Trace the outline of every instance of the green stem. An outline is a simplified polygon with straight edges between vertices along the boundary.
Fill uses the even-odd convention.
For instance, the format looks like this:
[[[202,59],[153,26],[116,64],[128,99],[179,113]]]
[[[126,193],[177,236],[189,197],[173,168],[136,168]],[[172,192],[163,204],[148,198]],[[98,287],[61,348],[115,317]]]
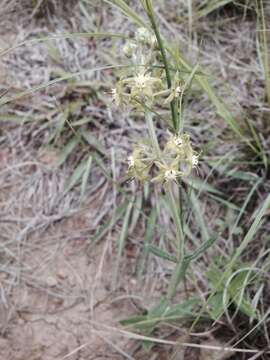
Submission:
[[[168,189],[169,204],[171,209],[172,215],[176,228],[176,235],[178,243],[178,262],[175,268],[170,281],[167,296],[168,300],[171,300],[175,294],[178,285],[183,278],[185,274],[187,265],[184,259],[185,254],[184,245],[184,235],[181,222],[180,215],[178,209],[177,204],[172,188],[172,184],[169,184]]]
[[[178,209],[177,202],[173,193],[172,184],[168,184],[167,192],[169,199],[169,203],[173,219],[176,229],[176,235],[178,247],[178,262],[175,268],[171,278],[167,294],[167,300],[170,301],[174,296],[176,292],[178,284],[182,281],[185,275],[189,262],[186,262],[184,258],[185,254],[184,245],[184,237],[181,219],[181,215]],[[153,115],[147,110],[145,114],[149,133],[152,145],[158,158],[161,158],[161,151],[158,142],[153,121]]]
[[[145,112],[145,113],[147,125],[149,133],[151,140],[152,145],[158,158],[160,159],[161,157],[161,152],[157,138],[154,125],[153,122],[153,115],[148,111]]]
[[[169,65],[166,54],[166,51],[161,38],[158,27],[155,20],[154,15],[152,4],[152,2],[148,1],[146,1],[146,5],[147,13],[157,40],[158,45],[161,53],[162,59],[164,65],[168,89],[170,89],[172,85],[171,75],[170,74]],[[177,128],[177,121],[178,123],[177,114],[177,110],[175,105],[175,101],[174,101],[170,103],[170,105],[174,130],[178,129]]]

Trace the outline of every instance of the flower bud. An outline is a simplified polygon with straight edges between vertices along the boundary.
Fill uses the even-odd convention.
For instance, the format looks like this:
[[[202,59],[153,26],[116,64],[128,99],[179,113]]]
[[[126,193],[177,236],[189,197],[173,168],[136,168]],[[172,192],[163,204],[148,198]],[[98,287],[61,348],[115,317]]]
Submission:
[[[154,47],[156,43],[156,39],[154,35],[147,29],[142,27],[137,30],[135,37],[137,41],[143,45],[147,45],[153,47]]]
[[[123,50],[124,53],[127,58],[131,58],[135,52],[137,48],[137,45],[133,42],[130,41],[128,42],[124,45]]]

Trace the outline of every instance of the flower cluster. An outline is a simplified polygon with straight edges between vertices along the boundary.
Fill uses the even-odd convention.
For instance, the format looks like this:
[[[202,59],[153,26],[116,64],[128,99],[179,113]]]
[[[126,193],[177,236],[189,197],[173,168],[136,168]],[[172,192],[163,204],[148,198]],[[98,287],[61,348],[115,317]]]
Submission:
[[[155,98],[159,96],[167,96],[163,104],[168,104],[176,98],[180,96],[182,90],[178,73],[176,73],[171,89],[163,89],[163,83],[162,78],[163,70],[158,61],[160,55],[155,35],[145,28],[139,28],[135,34],[134,38],[127,41],[123,47],[123,52],[130,60],[132,64],[129,70],[126,71],[125,76],[122,76],[117,83],[115,88],[111,90],[112,99],[117,107],[121,107],[124,105],[128,105],[137,110],[142,110],[153,105]]]
[[[128,104],[132,109],[142,111],[146,113],[150,111],[154,108],[155,102],[158,98],[158,104],[169,104],[178,106],[183,94],[185,87],[178,71],[176,71],[172,80],[171,87],[168,89],[165,84],[165,79],[164,66],[159,62],[161,54],[154,34],[145,28],[139,28],[132,39],[128,40],[124,45],[123,52],[127,58],[131,60],[131,66],[125,69],[125,74],[122,74],[114,89],[111,90],[112,99],[117,107],[122,107]],[[198,163],[198,155],[193,149],[190,142],[189,134],[175,135],[170,134],[170,136],[162,150],[160,147],[155,136],[153,127],[148,125],[148,129],[151,135],[151,139],[150,143],[141,143],[135,146],[133,152],[127,159],[128,165],[128,176],[142,182],[147,181],[166,183],[173,181],[176,182],[178,178],[188,176],[192,170]]]
[[[133,153],[128,158],[128,176],[136,179],[140,181],[150,181],[154,182],[167,183],[172,181],[176,182],[178,178],[188,176],[191,172],[198,164],[198,160],[199,154],[194,151],[190,142],[190,138],[188,134],[184,134],[181,136],[176,136],[171,134],[163,149],[158,156],[150,145],[140,144],[135,147]]]

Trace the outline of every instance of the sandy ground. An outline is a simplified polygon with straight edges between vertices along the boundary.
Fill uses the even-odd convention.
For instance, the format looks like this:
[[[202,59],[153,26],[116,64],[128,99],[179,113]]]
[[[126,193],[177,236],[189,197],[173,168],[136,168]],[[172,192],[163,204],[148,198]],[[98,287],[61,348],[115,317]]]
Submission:
[[[109,352],[107,344],[93,327],[92,320],[99,324],[115,325],[120,313],[113,304],[110,291],[111,275],[108,254],[109,239],[97,246],[90,248],[88,235],[91,230],[92,218],[95,214],[97,203],[90,204],[83,209],[73,210],[71,214],[61,214],[63,210],[50,215],[44,204],[36,204],[44,194],[44,187],[47,187],[47,195],[54,192],[55,181],[61,181],[54,172],[39,162],[22,162],[21,155],[17,158],[12,156],[12,149],[1,147],[1,174],[12,175],[2,188],[0,204],[2,216],[1,223],[1,244],[14,243],[9,248],[11,254],[2,253],[2,265],[7,270],[1,273],[1,326],[0,359],[12,360],[35,359],[86,359],[107,358],[104,354],[111,354],[115,359],[113,347]],[[38,191],[29,195],[27,180],[36,179],[31,191]],[[13,167],[24,168],[16,174]],[[51,211],[56,211],[52,205]],[[109,341],[113,341],[112,335]]]
[[[108,234],[106,239],[97,245],[90,247],[90,235],[94,233],[98,224],[98,216],[102,219],[102,207],[107,200],[106,193],[108,186],[104,178],[99,177],[94,192],[89,191],[83,200],[83,205],[78,200],[78,193],[65,194],[65,185],[72,167],[63,172],[53,165],[58,155],[52,151],[41,151],[35,143],[34,131],[39,131],[36,126],[24,127],[1,124],[0,167],[1,188],[0,193],[0,258],[1,262],[0,279],[0,360],[107,359],[122,359],[121,347],[125,347],[126,341],[116,339],[117,334],[110,331],[104,332],[103,325],[118,326],[118,319],[124,314],[125,302],[115,301],[115,295],[111,291],[112,242],[114,236]],[[43,81],[48,81],[46,70],[46,56],[42,53],[43,45],[36,51],[26,50],[26,53],[18,53],[8,64],[0,61],[0,83],[11,90]],[[11,33],[1,35],[0,46],[3,50],[15,40],[20,41],[25,35],[20,28],[15,28]],[[23,63],[35,62],[36,70],[27,76],[23,72]]]

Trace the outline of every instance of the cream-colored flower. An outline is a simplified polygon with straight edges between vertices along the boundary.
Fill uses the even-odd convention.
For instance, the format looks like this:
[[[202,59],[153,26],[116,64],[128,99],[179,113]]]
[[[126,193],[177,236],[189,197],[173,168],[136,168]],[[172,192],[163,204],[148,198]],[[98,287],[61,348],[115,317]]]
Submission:
[[[166,182],[171,181],[176,181],[178,176],[179,176],[179,172],[173,169],[170,169],[165,171],[164,176]]]
[[[174,140],[173,140],[175,145],[177,146],[181,146],[183,142],[182,138],[179,136],[174,136]]]
[[[143,27],[141,27],[136,31],[135,38],[137,41],[143,45],[147,45],[153,47],[156,45],[156,38],[153,33],[152,33],[147,29]]]
[[[198,161],[199,155],[194,150],[190,142],[190,137],[188,134],[178,135],[174,135],[170,134],[170,137],[165,146],[163,154],[166,161],[173,161],[178,163],[178,169],[181,173],[181,176],[187,176],[191,173],[192,169],[198,165]]]
[[[155,166],[156,165],[158,169],[158,173],[156,177],[151,180],[154,182],[162,182],[168,183],[166,182],[174,181],[176,182],[179,177],[182,176],[181,170],[180,172],[178,169],[178,161],[176,160],[169,164],[162,163],[158,161],[155,162]]]
[[[124,53],[127,58],[131,58],[135,53],[137,49],[137,47],[136,43],[132,42],[133,41],[128,41],[123,47],[123,51]]]
[[[174,147],[180,148],[182,146],[183,142],[183,140],[181,136],[179,135],[170,135],[170,139],[168,141],[166,145],[167,148],[176,148]]]
[[[152,77],[148,74],[143,73],[145,72],[140,72],[140,73],[136,75],[133,77],[127,78],[122,80],[123,84],[124,84],[130,88],[130,94],[132,99],[144,100],[146,98],[149,100],[153,100],[153,96],[154,90],[162,85],[162,81],[158,78]]]
[[[181,95],[182,89],[180,86],[177,86],[175,89],[175,97],[179,97]]]
[[[113,102],[114,102],[117,107],[121,107],[125,102],[126,98],[125,100],[124,90],[122,85],[121,82],[118,82],[115,88],[111,89],[110,93],[112,97]]]
[[[172,85],[170,89],[170,93],[168,97],[165,99],[164,104],[166,104],[170,103],[174,100],[180,97],[182,93],[183,89],[182,84],[182,82],[179,76],[179,74],[180,73],[176,72]]]
[[[196,167],[198,164],[198,160],[199,156],[194,154],[193,154],[191,158],[192,166],[192,167]]]
[[[135,160],[133,155],[130,155],[127,160],[128,162],[128,167],[130,168],[135,166]]]
[[[179,135],[174,135],[170,134],[170,137],[165,146],[165,152],[171,153],[171,155],[180,156],[184,156],[184,150],[183,146],[184,142],[183,137]]]
[[[149,180],[149,171],[153,163],[153,162],[150,157],[149,159],[148,153],[149,149],[141,144],[140,145],[136,145],[133,152],[127,159],[128,166],[128,170],[127,173],[130,178],[134,178],[142,182]]]

